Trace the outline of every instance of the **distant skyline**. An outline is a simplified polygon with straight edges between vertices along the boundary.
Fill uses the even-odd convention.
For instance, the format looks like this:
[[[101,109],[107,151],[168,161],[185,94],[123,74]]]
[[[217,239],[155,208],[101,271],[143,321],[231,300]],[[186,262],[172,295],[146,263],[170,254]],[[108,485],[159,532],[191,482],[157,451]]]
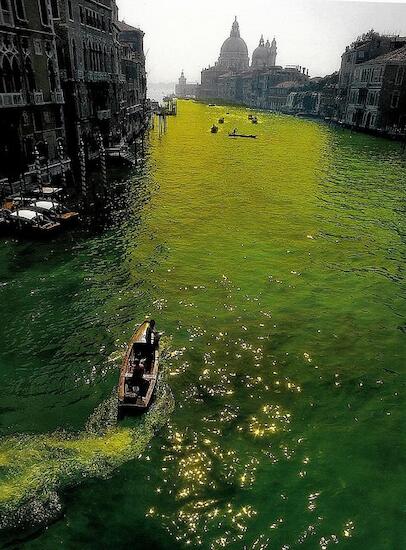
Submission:
[[[339,69],[341,54],[349,43],[372,28],[379,32],[406,35],[406,2],[372,2],[343,0],[339,2],[332,0],[253,0],[249,2],[240,0],[205,0],[196,4],[186,0],[173,0],[169,3],[159,0],[155,2],[148,0],[118,0],[119,17],[132,25],[140,27],[145,33],[145,49],[149,82],[176,82],[183,68],[189,82],[195,81],[200,82],[200,73],[202,69],[216,62],[222,44],[229,34],[234,15],[238,18],[242,37],[246,41],[250,56],[258,44],[261,34],[270,39],[276,37],[278,48],[277,64],[283,66],[296,64],[309,68],[310,76],[323,76]]]

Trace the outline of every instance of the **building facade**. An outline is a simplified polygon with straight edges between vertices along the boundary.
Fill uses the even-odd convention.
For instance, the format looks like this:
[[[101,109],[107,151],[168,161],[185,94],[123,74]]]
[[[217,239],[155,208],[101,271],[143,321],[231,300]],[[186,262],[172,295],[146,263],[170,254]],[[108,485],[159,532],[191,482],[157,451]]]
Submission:
[[[406,133],[406,45],[386,54],[377,57],[359,65],[355,68],[350,87],[344,122],[349,125],[388,133]]]
[[[85,145],[87,157],[91,159],[98,155],[100,133],[106,148],[119,144],[125,139],[133,138],[142,125],[145,106],[146,92],[145,60],[143,50],[143,32],[118,20],[118,10],[115,0],[59,0],[59,16],[54,19],[57,41],[58,58],[66,103],[68,141],[72,155],[82,141]]]
[[[406,44],[406,37],[382,35],[372,30],[359,37],[351,45],[347,46],[345,51],[341,57],[341,63],[337,93],[337,119],[343,122],[348,121],[347,111],[350,103],[350,95],[357,67],[400,48]]]
[[[21,171],[31,171],[34,160],[47,166],[64,157],[64,166],[72,166],[74,174],[79,175],[83,155],[80,151],[84,148],[87,161],[99,156],[101,143],[107,148],[131,142],[144,128],[146,115],[146,78],[142,31],[119,20],[116,0],[0,0],[0,162],[0,177],[16,179]]]
[[[21,0],[2,0],[0,4],[0,178],[18,179],[27,171],[29,176],[34,172],[33,164],[39,160],[48,165],[48,170],[52,170],[52,166],[62,153],[60,147],[65,148],[64,99],[60,82],[55,33],[51,4],[46,0],[25,1]],[[69,161],[65,158],[64,168],[69,169]]]
[[[209,100],[216,100],[220,99],[228,102],[242,104],[252,107],[277,110],[284,110],[290,90],[302,85],[309,80],[308,71],[300,66],[289,66],[284,68],[276,65],[277,47],[275,38],[270,42],[261,36],[258,47],[253,52],[251,65],[250,66],[247,45],[241,36],[237,19],[234,20],[230,35],[222,45],[219,57],[215,65],[203,70],[201,74],[201,84],[198,91],[199,98]]]
[[[178,83],[175,87],[175,95],[180,98],[187,98],[196,97],[197,92],[198,84],[187,83],[187,80],[184,74],[183,69],[179,78]]]

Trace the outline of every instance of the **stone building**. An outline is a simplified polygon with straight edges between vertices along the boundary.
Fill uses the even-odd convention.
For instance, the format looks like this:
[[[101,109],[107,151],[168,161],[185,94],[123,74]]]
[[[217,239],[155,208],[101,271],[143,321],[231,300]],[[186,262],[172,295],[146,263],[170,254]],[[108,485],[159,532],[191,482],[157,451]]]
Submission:
[[[58,13],[54,20],[57,39],[57,47],[62,85],[66,102],[66,125],[72,157],[82,139],[86,147],[87,157],[91,159],[97,157],[99,145],[96,137],[100,131],[105,147],[120,144],[124,138],[133,138],[142,125],[146,94],[145,61],[143,51],[143,32],[118,20],[118,10],[115,0],[60,0]]]
[[[337,118],[343,122],[347,120],[347,110],[350,98],[350,93],[356,68],[359,65],[391,52],[405,45],[406,45],[406,37],[382,35],[372,30],[359,37],[351,45],[347,46],[345,51],[341,57],[341,63],[337,93]]]
[[[187,80],[184,74],[183,69],[179,78],[178,83],[175,87],[175,95],[180,98],[186,98],[195,97],[197,93],[198,84],[187,83]]]
[[[123,98],[121,104],[121,125],[122,123],[121,137],[125,138],[127,142],[135,139],[142,130],[145,124],[147,107],[146,103],[147,85],[144,50],[143,46],[144,34],[142,30],[131,26],[124,22],[118,21],[118,27],[120,32],[118,36],[120,47],[121,73],[124,75],[124,89],[122,90]]]
[[[346,108],[344,122],[355,127],[380,131],[390,133],[406,133],[406,45],[385,54],[360,64],[355,68],[349,90],[349,95]]]
[[[146,78],[142,31],[118,20],[118,10],[115,0],[0,0],[0,165],[0,177],[17,178],[21,171],[30,171],[34,159],[38,163],[38,151],[41,162],[50,170],[54,161],[59,160],[68,170],[69,158],[62,158],[67,150],[76,175],[80,173],[79,152],[84,149],[88,161],[99,156],[102,139],[105,147],[120,146],[132,140],[144,129],[146,114]]]
[[[33,166],[36,160],[47,164],[49,173],[55,169],[54,162],[59,158],[58,143],[65,147],[65,133],[63,109],[64,99],[60,82],[53,18],[54,13],[51,9],[51,4],[46,0],[31,1],[23,0],[1,0],[0,5],[0,178],[19,179],[25,171],[28,178],[33,177],[36,173]],[[69,159],[65,158],[62,164],[64,170],[69,170]],[[52,2],[53,11],[57,3]]]
[[[248,48],[241,36],[237,19],[234,20],[230,35],[222,45],[220,55],[215,65],[202,71],[201,76],[201,85],[197,93],[201,99],[223,100],[232,103],[237,103],[266,109],[283,110],[290,90],[296,88],[309,80],[308,73],[304,68],[297,66],[289,66],[284,68],[276,65],[277,47],[275,38],[270,42],[261,36],[258,47],[253,52],[251,66],[249,63]]]

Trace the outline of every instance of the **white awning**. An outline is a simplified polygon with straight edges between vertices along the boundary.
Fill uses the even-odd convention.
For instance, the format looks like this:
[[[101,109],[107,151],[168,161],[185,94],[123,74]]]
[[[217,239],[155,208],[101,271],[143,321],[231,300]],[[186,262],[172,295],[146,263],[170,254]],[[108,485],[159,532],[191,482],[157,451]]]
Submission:
[[[57,207],[60,205],[56,202],[48,201],[37,201],[33,203],[32,202],[32,206],[37,207],[43,209],[50,210],[55,207]]]
[[[42,220],[42,216],[35,211],[31,210],[22,209],[11,213],[11,216],[23,218],[28,220],[32,220],[37,217]]]

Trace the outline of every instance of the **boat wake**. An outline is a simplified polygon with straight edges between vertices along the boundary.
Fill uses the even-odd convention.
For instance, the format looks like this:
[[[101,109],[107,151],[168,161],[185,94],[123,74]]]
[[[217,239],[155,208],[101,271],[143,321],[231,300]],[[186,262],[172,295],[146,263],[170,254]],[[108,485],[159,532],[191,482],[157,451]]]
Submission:
[[[87,479],[108,477],[116,468],[140,455],[160,428],[164,426],[174,407],[174,400],[163,368],[157,385],[155,400],[148,412],[139,418],[123,424],[117,423],[117,391],[112,392],[111,396],[97,407],[88,420],[83,432],[76,434],[60,431],[48,434],[36,435],[17,435],[0,440],[0,529],[10,529],[39,526],[53,521],[61,514],[63,507],[61,492],[66,488],[75,486]]]

